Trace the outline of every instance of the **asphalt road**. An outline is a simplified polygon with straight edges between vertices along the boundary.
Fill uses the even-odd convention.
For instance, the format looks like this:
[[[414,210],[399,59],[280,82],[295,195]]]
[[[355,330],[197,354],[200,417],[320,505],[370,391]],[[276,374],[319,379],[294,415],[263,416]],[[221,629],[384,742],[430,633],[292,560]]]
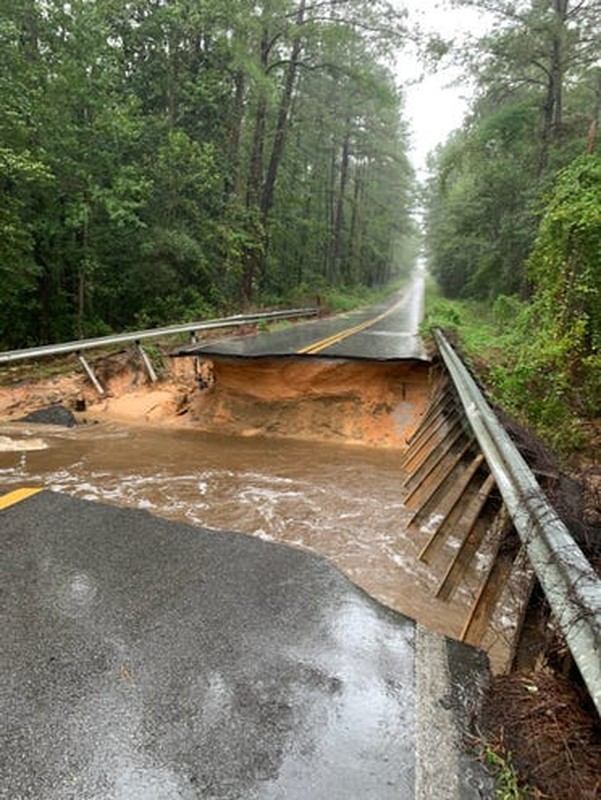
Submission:
[[[190,355],[240,358],[273,357],[297,355],[331,358],[382,360],[428,360],[417,330],[423,314],[424,274],[418,270],[404,288],[384,304],[330,317],[293,325],[288,328],[268,333],[261,333],[232,337],[203,344],[179,348],[172,355]],[[338,336],[358,328],[355,332],[336,342]]]
[[[493,796],[489,780],[464,749],[463,736],[489,674],[483,654],[425,631],[414,622],[377,604],[322,558],[303,551],[237,534],[210,531],[159,519],[148,514],[43,492],[0,510],[2,629],[0,796],[12,800],[167,800],[201,798],[218,800],[460,800]]]

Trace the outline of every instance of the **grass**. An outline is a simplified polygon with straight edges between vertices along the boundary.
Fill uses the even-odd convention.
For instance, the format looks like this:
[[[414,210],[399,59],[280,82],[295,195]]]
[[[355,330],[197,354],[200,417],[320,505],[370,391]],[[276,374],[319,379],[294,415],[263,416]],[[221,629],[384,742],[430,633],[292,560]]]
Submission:
[[[290,328],[293,324],[293,322],[285,319],[272,322],[262,319],[257,324],[257,329],[261,332],[274,332]]]
[[[338,289],[331,289],[325,292],[322,296],[322,301],[323,305],[335,313],[343,313],[364,306],[375,304],[381,302],[390,296],[394,292],[400,289],[407,281],[407,277],[403,276],[395,279],[387,285],[376,288],[371,288],[364,286],[360,286],[352,288]]]
[[[4,365],[0,369],[0,384],[8,385],[25,381],[39,381],[68,374],[79,367],[74,353],[68,356],[49,357],[38,359],[28,359]]]
[[[484,762],[493,774],[495,778],[495,795],[498,800],[529,800],[532,796],[530,792],[520,786],[518,776],[511,759],[511,754],[500,744],[494,745],[486,742],[482,750],[482,757]]]
[[[598,388],[601,384],[601,364],[588,366],[583,361],[576,370],[574,359],[563,353],[562,345],[538,330],[529,305],[515,297],[500,296],[492,304],[470,300],[448,300],[440,296],[432,281],[426,291],[426,313],[421,332],[428,342],[435,327],[442,328],[459,347],[463,358],[486,386],[492,400],[534,432],[557,454],[568,455],[586,447],[588,426],[595,416],[599,398]]]

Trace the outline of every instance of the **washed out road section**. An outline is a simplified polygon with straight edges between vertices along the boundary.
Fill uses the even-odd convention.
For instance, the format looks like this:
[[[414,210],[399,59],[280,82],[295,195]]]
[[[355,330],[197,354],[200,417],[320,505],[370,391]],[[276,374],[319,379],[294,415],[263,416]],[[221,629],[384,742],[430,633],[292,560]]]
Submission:
[[[336,316],[293,325],[287,328],[270,332],[248,334],[179,348],[172,354],[178,356],[197,355],[201,357],[259,358],[298,355],[305,358],[310,357],[352,359],[379,361],[411,360],[428,361],[418,330],[423,312],[424,280],[423,272],[417,270],[408,283],[387,302]]]
[[[3,739],[0,755],[4,790],[10,798],[140,799],[221,798],[312,800],[343,798],[468,798],[485,796],[486,780],[462,748],[462,731],[476,704],[487,669],[479,652],[424,632],[409,619],[378,605],[319,556],[242,535],[209,531],[159,519],[148,514],[43,492],[2,511],[3,661]],[[438,713],[433,731],[430,706]]]

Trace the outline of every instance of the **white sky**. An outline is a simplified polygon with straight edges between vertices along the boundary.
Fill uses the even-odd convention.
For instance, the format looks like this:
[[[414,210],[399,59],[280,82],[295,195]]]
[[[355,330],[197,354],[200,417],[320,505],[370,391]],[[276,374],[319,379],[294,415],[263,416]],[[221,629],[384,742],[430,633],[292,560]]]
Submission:
[[[467,110],[469,95],[469,85],[452,85],[462,74],[458,68],[449,66],[419,80],[423,73],[423,68],[409,52],[402,52],[397,61],[397,73],[404,88],[406,113],[411,123],[412,132],[410,157],[420,177],[424,176],[426,169],[426,157],[435,146],[445,140],[450,132],[460,126]],[[480,13],[474,9],[451,9],[449,3],[442,0],[394,0],[394,5],[407,8],[409,13],[409,25],[417,23],[424,32],[436,32],[445,39],[460,38],[469,33],[480,34],[486,30],[486,24]],[[411,85],[407,84],[408,79],[414,81]]]

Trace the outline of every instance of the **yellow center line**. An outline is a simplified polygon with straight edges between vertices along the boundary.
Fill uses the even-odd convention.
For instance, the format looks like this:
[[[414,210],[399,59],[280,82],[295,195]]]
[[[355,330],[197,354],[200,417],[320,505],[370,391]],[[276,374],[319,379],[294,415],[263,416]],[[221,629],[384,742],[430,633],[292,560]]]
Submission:
[[[351,336],[362,331],[371,326],[379,322],[393,312],[401,303],[405,298],[403,297],[395,304],[377,316],[353,327],[344,330],[332,335],[304,348],[298,350],[298,354],[314,354]]]
[[[43,490],[40,488],[21,488],[0,496],[0,510],[5,509],[30,497]]]

